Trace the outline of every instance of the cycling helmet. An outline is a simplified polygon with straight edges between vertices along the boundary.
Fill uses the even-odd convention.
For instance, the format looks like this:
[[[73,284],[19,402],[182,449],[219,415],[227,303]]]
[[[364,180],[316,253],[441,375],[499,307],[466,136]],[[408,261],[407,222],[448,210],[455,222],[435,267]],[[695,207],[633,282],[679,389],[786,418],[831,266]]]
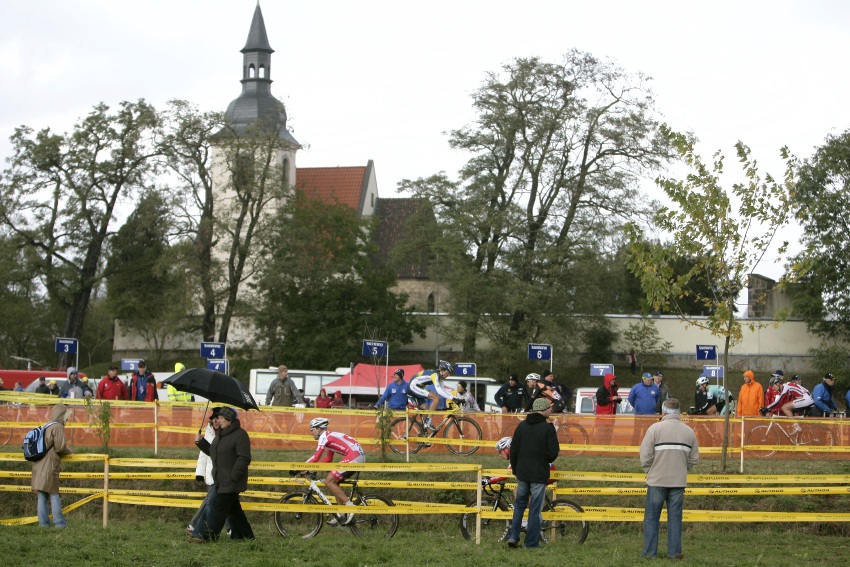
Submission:
[[[330,421],[326,418],[318,417],[310,421],[309,427],[310,429],[317,428],[327,428]]]
[[[709,379],[706,376],[702,375],[697,379],[696,384],[697,386],[707,384],[709,383]]]
[[[449,373],[453,373],[454,369],[452,364],[451,363],[447,361],[442,360],[439,362],[438,369],[441,370],[445,370],[449,372]]]
[[[540,375],[536,373],[531,373],[527,375],[525,380],[528,381],[532,380],[537,381],[541,379]]]
[[[496,443],[495,447],[497,451],[505,450],[511,447],[512,437],[503,437]]]
[[[783,380],[782,376],[774,376],[769,380],[769,385],[772,385],[783,382]]]

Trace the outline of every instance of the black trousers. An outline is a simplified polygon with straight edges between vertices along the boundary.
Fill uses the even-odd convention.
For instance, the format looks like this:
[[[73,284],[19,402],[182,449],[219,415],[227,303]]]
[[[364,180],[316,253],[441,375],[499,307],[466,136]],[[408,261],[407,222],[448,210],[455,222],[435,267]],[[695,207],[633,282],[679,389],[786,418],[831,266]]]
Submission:
[[[254,534],[240,503],[238,493],[223,493],[217,492],[214,498],[208,504],[203,525],[195,529],[204,540],[217,540],[226,520],[229,520],[231,532],[230,537],[235,540],[242,539],[254,539]]]

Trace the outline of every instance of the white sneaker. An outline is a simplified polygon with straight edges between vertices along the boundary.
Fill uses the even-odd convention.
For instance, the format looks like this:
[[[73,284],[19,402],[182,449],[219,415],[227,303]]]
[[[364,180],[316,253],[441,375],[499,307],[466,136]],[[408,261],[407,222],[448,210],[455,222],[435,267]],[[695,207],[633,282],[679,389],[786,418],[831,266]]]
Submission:
[[[341,524],[346,526],[352,523],[353,520],[355,515],[352,513],[348,513],[350,514],[343,514],[344,518]],[[346,506],[354,506],[353,502],[350,501],[346,503]]]
[[[339,524],[339,520],[338,522],[337,517],[333,517],[326,521],[329,526],[338,526]]]

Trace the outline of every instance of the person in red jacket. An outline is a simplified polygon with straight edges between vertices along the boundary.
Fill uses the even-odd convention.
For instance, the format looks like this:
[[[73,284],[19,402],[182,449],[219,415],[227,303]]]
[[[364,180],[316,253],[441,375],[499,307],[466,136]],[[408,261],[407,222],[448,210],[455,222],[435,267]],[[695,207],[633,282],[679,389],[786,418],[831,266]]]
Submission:
[[[332,399],[328,396],[326,390],[322,388],[319,395],[315,400],[315,408],[326,408],[331,407],[331,403]]]
[[[614,416],[621,398],[618,394],[618,386],[615,375],[611,373],[606,373],[603,382],[603,386],[599,387],[596,393],[596,405],[595,414],[607,417],[597,418],[597,439],[600,444],[606,444],[610,443],[613,435],[614,425]]]
[[[155,378],[153,373],[147,370],[145,361],[141,359],[138,363],[137,370],[131,374],[130,395],[129,399],[133,401],[140,401],[151,402],[157,399]]]
[[[107,376],[100,380],[97,389],[97,398],[111,400],[128,400],[128,391],[126,385],[117,377],[118,367],[113,365],[109,368]]]

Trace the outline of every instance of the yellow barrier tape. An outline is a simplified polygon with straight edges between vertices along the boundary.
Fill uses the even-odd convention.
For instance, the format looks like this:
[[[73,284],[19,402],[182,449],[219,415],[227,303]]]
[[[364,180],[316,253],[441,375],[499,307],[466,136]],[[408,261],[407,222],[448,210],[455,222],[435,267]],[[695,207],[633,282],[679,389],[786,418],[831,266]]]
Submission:
[[[0,520],[0,525],[25,525],[39,522],[37,516],[35,517],[29,517],[13,519],[6,519]],[[95,494],[67,506],[63,507],[63,513],[66,514],[83,505],[91,501],[102,498],[102,494]]]
[[[110,467],[136,467],[179,468],[190,468],[194,470],[197,460],[193,459],[175,459],[131,458],[111,458],[109,462]]]

